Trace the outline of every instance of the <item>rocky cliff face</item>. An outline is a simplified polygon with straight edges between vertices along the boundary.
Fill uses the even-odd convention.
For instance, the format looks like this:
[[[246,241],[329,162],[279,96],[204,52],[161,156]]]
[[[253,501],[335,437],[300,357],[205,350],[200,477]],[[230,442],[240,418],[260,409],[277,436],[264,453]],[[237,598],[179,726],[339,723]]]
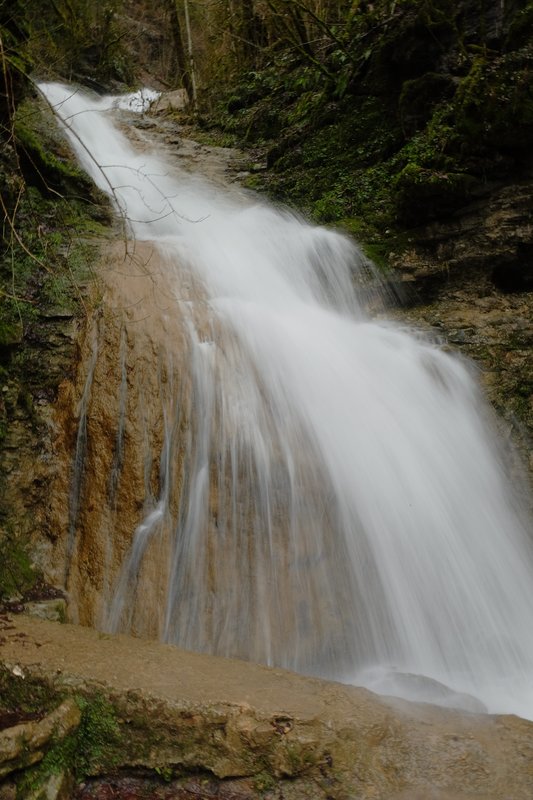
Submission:
[[[39,560],[43,542],[57,536],[57,531],[47,529],[46,514],[48,485],[57,468],[53,444],[56,432],[53,407],[62,381],[73,378],[78,350],[78,336],[88,309],[85,303],[87,286],[93,280],[92,267],[101,242],[95,243],[95,234],[105,232],[101,222],[110,222],[108,207],[88,180],[75,165],[69,150],[57,129],[52,115],[34,95],[33,100],[20,101],[10,123],[10,143],[1,142],[6,130],[0,130],[0,163],[4,220],[2,253],[0,257],[0,516],[0,540],[5,557],[0,570],[0,600],[20,598],[37,579],[31,563]]]
[[[531,444],[533,440],[533,377],[531,359],[533,340],[533,253],[532,231],[533,185],[531,172],[526,169],[518,182],[490,189],[481,197],[444,220],[436,221],[415,231],[401,250],[390,256],[390,265],[399,282],[400,297],[404,307],[399,316],[425,328],[452,348],[473,360],[490,399],[500,416],[500,428],[505,440],[511,438],[520,451],[524,465],[533,471]]]

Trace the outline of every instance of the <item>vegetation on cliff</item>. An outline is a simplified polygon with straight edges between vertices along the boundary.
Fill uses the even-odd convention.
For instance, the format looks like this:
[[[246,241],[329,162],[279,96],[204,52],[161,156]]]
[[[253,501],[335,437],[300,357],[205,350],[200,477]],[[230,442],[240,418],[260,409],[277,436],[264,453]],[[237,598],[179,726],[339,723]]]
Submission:
[[[444,217],[532,171],[528,143],[533,132],[533,103],[531,92],[533,9],[528,0],[385,0],[319,3],[314,0],[247,0],[190,4],[186,0],[130,1],[123,4],[122,24],[129,40],[134,35],[136,71],[161,87],[195,84],[198,101],[194,121],[214,135],[224,131],[225,140],[260,148],[266,155],[268,171],[251,177],[249,185],[304,210],[319,222],[341,224],[363,240],[370,254],[377,259],[405,249],[406,233]]]
[[[311,6],[296,3],[313,41],[313,53],[302,52],[301,48],[273,45],[263,53],[263,67],[244,73],[217,109],[216,119],[241,138],[266,146],[269,171],[267,181],[272,194],[306,208],[321,222],[343,222],[366,238],[382,236],[387,229],[396,233],[445,216],[486,191],[494,182],[511,180],[529,165],[529,143],[533,130],[533,104],[531,86],[533,11],[528,2],[458,2],[400,0],[396,2],[355,3],[344,10],[327,6],[320,19]]]
[[[46,409],[55,398],[59,382],[72,368],[74,345],[71,329],[83,310],[83,292],[93,256],[90,235],[110,220],[109,211],[91,183],[74,164],[69,149],[56,131],[52,113],[39,98],[30,77],[32,69],[52,64],[73,70],[75,47],[61,51],[63,28],[51,19],[52,7],[59,16],[61,4],[54,4],[44,11],[36,3],[22,1],[0,6],[0,204],[3,220],[0,271],[0,543],[4,557],[0,566],[0,600],[18,598],[32,588],[39,576],[32,566],[29,543],[37,523],[32,505],[39,490],[39,476],[24,474],[18,499],[12,490],[26,451],[34,466],[47,436]],[[88,22],[81,16],[76,25]]]
[[[44,14],[34,13],[32,1],[19,0],[8,21],[2,21],[5,40],[20,42],[12,57],[18,76],[21,63],[33,63],[37,74],[65,77],[98,86],[129,83],[146,77],[162,86],[183,85],[198,92],[199,124],[220,127],[240,141],[262,146],[267,151],[269,191],[277,197],[304,207],[320,222],[344,222],[368,240],[388,230],[397,232],[443,217],[483,193],[496,182],[508,181],[529,166],[528,146],[533,130],[533,101],[531,94],[533,11],[528,0],[459,0],[376,0],[372,3],[317,3],[312,0],[245,0],[229,6],[222,1],[191,6],[185,1],[112,0],[96,8],[82,0],[53,3]]]

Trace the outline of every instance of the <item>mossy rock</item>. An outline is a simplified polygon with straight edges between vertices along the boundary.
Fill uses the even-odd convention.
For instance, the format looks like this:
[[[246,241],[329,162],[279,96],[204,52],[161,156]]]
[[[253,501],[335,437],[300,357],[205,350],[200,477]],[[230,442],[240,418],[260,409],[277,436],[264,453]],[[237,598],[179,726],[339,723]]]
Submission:
[[[398,102],[398,107],[403,131],[407,135],[411,135],[422,128],[431,118],[433,110],[441,101],[451,99],[455,91],[455,85],[451,76],[434,72],[430,72],[420,77],[405,81],[401,90]]]
[[[76,164],[73,156],[50,110],[42,99],[35,98],[24,101],[17,109],[14,128],[18,154],[22,171],[26,182],[33,186],[37,186],[44,195],[53,196],[59,193],[72,194],[92,202],[101,200],[99,193],[92,181]]]
[[[25,717],[41,717],[45,715],[59,704],[64,695],[59,693],[44,681],[31,675],[22,674],[17,670],[13,670],[0,663],[0,711],[6,715]]]
[[[10,321],[0,316],[0,349],[13,346],[21,343],[23,338],[23,327],[20,320]]]
[[[440,216],[445,216],[466,202],[476,184],[476,180],[470,175],[465,173],[443,172],[438,172],[410,162],[397,176],[394,183],[394,196],[398,217],[408,225],[418,225]]]
[[[474,61],[468,75],[464,78],[457,91],[453,110],[456,131],[463,140],[463,147],[475,152],[483,148],[498,150],[511,150],[516,152],[529,150],[533,134],[533,97],[531,93],[531,78],[533,66],[533,45],[529,44],[522,49],[491,60],[481,56]]]
[[[390,24],[377,26],[368,49],[369,53],[367,70],[362,82],[367,91],[378,96],[384,93],[397,93],[405,81],[415,79],[429,72],[436,72],[444,52],[451,47],[457,36],[454,20],[457,12],[452,3],[422,3],[409,0],[398,3],[397,14]]]

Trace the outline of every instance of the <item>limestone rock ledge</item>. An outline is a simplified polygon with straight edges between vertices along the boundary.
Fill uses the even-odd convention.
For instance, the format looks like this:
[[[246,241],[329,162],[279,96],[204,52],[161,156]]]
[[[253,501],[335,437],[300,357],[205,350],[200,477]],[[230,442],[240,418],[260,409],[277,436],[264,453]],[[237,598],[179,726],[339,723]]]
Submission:
[[[153,641],[106,635],[90,629],[19,616],[11,618],[1,631],[0,662],[22,681],[38,677],[57,692],[58,698],[103,696],[116,715],[117,735],[89,770],[94,777],[147,768],[168,777],[202,774],[220,783],[245,781],[247,789],[241,797],[293,800],[427,800],[460,800],[470,798],[489,800],[531,800],[533,783],[533,723],[511,716],[476,715],[377,697],[368,691],[239,661],[185,652]]]
[[[44,753],[52,741],[62,740],[77,728],[81,719],[80,710],[73,699],[67,699],[48,715],[36,722],[31,721],[19,724],[0,731],[0,778],[42,760]]]

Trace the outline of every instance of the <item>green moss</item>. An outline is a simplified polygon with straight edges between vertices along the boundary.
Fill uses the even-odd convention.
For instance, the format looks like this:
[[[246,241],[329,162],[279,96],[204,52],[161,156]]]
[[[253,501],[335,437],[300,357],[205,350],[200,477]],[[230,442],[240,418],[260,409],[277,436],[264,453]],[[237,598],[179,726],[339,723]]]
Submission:
[[[21,676],[15,674],[5,666],[0,663],[0,709],[5,712],[28,714],[35,714],[39,716],[44,716],[58,706],[63,698],[62,694],[41,680],[30,675]]]
[[[54,741],[39,764],[25,771],[17,785],[17,797],[26,797],[29,792],[35,792],[52,775],[66,772],[72,774],[77,782],[93,774],[112,769],[117,759],[117,748],[120,742],[119,727],[114,710],[110,703],[101,694],[90,697],[76,697],[81,713],[81,722],[77,729],[66,738]]]
[[[256,132],[258,139],[277,135],[267,155],[268,173],[253,178],[253,187],[264,187],[272,197],[301,208],[319,222],[333,223],[352,218],[363,219],[371,240],[388,228],[416,227],[455,210],[483,192],[487,181],[506,179],[513,170],[519,173],[526,162],[533,132],[533,100],[531,93],[533,11],[530,3],[520,10],[504,11],[502,26],[498,27],[482,3],[473,15],[450,0],[398,0],[394,3],[373,3],[357,8],[324,52],[322,64],[327,74],[304,59],[291,58],[283,47],[273,55],[268,69],[249,73],[242,91],[237,91],[225,109],[225,121],[235,134]],[[274,131],[269,120],[273,114],[278,124]]]
[[[461,83],[457,91],[454,106],[454,121],[457,132],[465,139],[467,147],[474,153],[479,153],[480,149],[508,149],[521,150],[529,147],[533,130],[533,99],[531,95],[531,72],[533,65],[533,46],[529,44],[521,49],[492,59],[482,56],[475,58],[468,74]]]
[[[315,754],[307,751],[297,744],[287,741],[284,753],[289,770],[289,774],[293,777],[308,770],[317,764],[317,758]]]
[[[417,78],[405,81],[401,89],[398,101],[399,113],[403,132],[412,135],[425,126],[432,117],[433,109],[442,102],[452,96],[455,90],[451,77],[437,73],[429,72]]]
[[[389,269],[388,258],[390,250],[386,242],[365,242],[364,239],[360,239],[360,244],[366,257],[380,270],[385,274]]]
[[[0,562],[0,600],[5,600],[24,594],[32,588],[41,576],[31,563],[29,542],[18,537],[11,531],[7,530],[0,534],[0,540],[2,551],[2,558]]]
[[[60,182],[65,179],[73,178],[78,179],[81,177],[79,172],[71,165],[67,162],[61,160],[50,151],[46,149],[41,137],[28,124],[28,118],[21,117],[20,113],[16,116],[15,127],[15,133],[18,144],[35,163],[35,168],[41,167],[43,172]]]
[[[267,793],[273,791],[276,787],[276,782],[273,776],[269,773],[265,771],[266,772],[262,772],[255,776],[254,781],[254,786],[256,790],[262,793]]]
[[[22,339],[23,330],[20,320],[12,319],[10,314],[6,314],[7,308],[4,306],[2,315],[0,318],[0,347],[7,347],[19,343]]]
[[[313,217],[321,222],[332,222],[340,219],[344,216],[346,203],[343,193],[339,189],[326,192],[317,200],[313,203]]]
[[[161,767],[156,767],[155,772],[163,781],[167,783],[171,782],[174,776],[174,771],[172,767],[168,766]]]
[[[470,188],[474,185],[476,179],[465,173],[444,172],[425,168],[415,163],[409,162],[396,177],[394,181],[395,200],[397,212],[401,220],[408,224],[415,224],[447,214],[463,204],[468,197]]]
[[[76,777],[80,779],[96,771],[113,766],[116,759],[115,749],[120,739],[119,728],[114,709],[111,705],[103,696],[97,695],[90,698],[76,698],[82,714],[81,723],[76,732],[61,745],[63,753]]]
[[[21,162],[25,175],[25,184],[16,172],[9,173],[18,187],[16,209],[13,220],[14,232],[7,238],[6,247],[0,259],[0,346],[24,345],[26,334],[41,316],[45,317],[58,308],[75,312],[78,302],[78,284],[86,282],[95,250],[87,242],[88,237],[102,234],[110,216],[109,205],[71,160],[70,152],[56,130],[55,120],[43,102],[28,99],[17,108],[15,128]],[[74,192],[77,197],[68,199],[60,194]],[[51,185],[55,187],[52,195],[47,194]]]
[[[50,186],[55,190],[76,189],[79,194],[81,189],[89,197],[92,190],[92,183],[73,160],[62,136],[59,132],[51,111],[41,98],[29,98],[18,106],[14,120],[14,133],[20,160],[26,178],[46,189]]]

